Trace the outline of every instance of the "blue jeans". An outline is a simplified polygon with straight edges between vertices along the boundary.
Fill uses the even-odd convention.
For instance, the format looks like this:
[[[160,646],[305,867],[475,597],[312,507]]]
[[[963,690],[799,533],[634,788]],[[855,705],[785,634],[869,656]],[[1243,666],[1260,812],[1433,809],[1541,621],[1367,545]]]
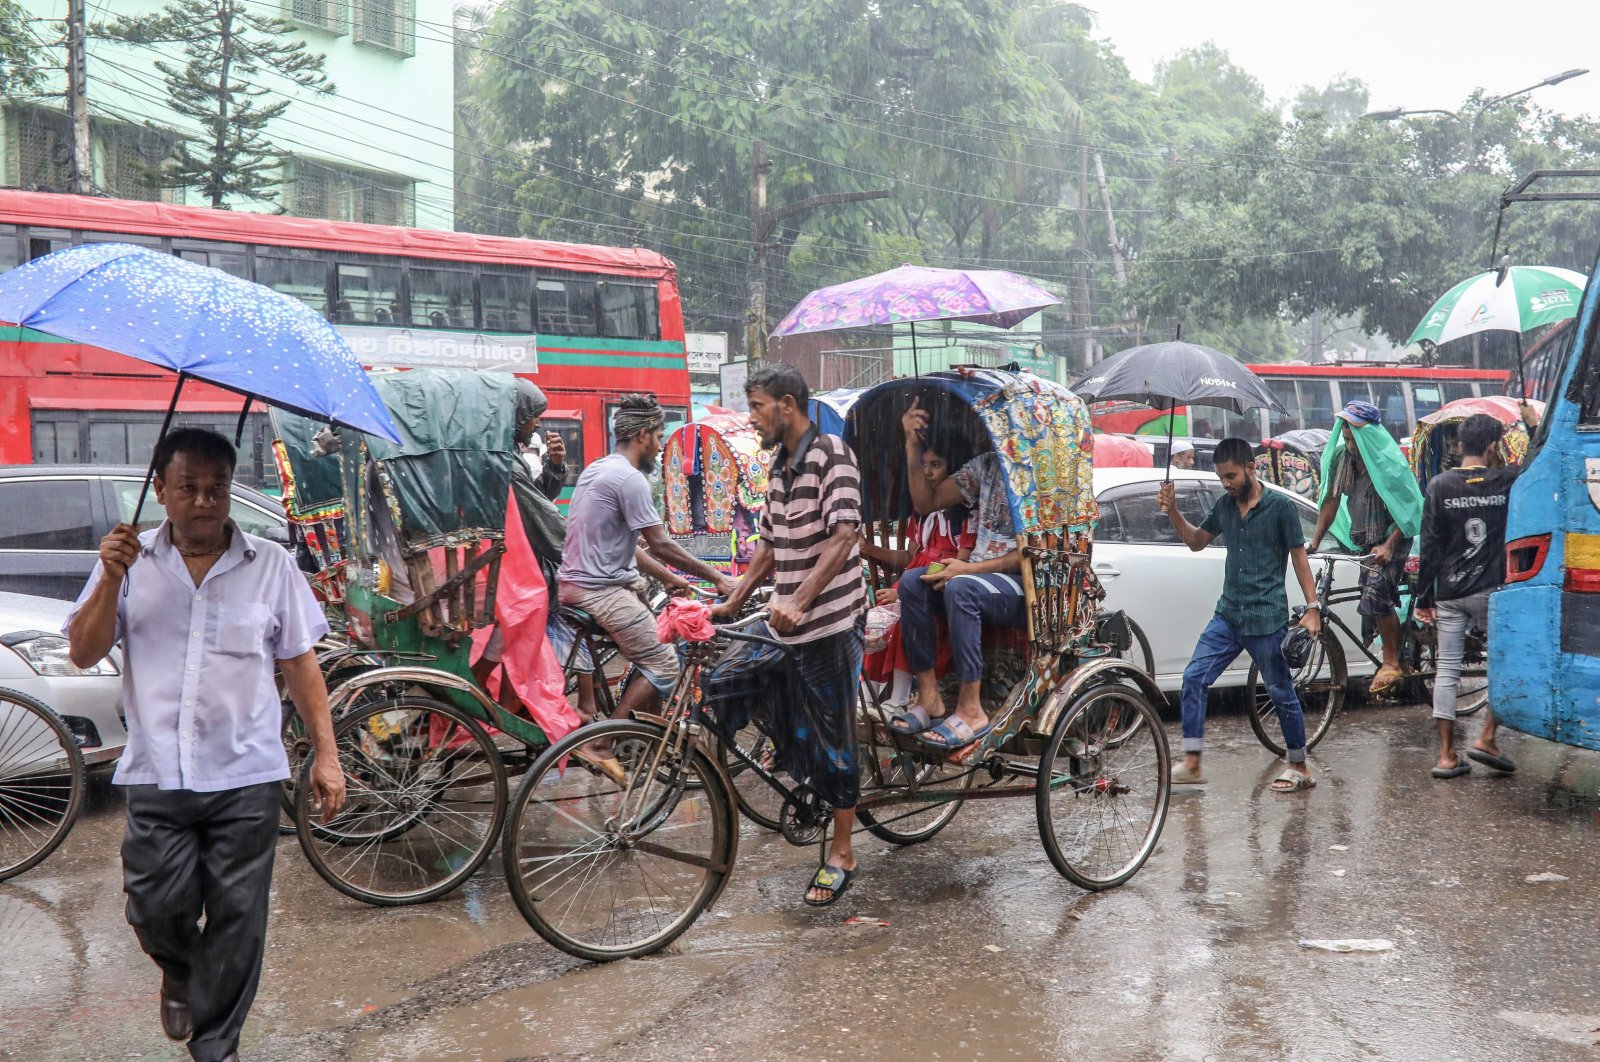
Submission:
[[[1215,615],[1200,637],[1183,677],[1181,710],[1184,753],[1202,751],[1208,691],[1216,680],[1237,657],[1241,650],[1247,652],[1256,666],[1276,709],[1282,730],[1287,762],[1303,762],[1306,758],[1304,718],[1291,673],[1282,653],[1282,645],[1287,629],[1286,625],[1267,635],[1242,636],[1221,615]]]
[[[898,582],[901,634],[911,672],[916,673],[934,669],[936,657],[935,607],[942,607],[946,615],[955,674],[960,682],[977,682],[983,677],[982,631],[984,626],[1021,627],[1027,623],[1025,600],[1018,575],[1001,573],[954,576],[937,592],[921,579],[926,567],[907,569]]]

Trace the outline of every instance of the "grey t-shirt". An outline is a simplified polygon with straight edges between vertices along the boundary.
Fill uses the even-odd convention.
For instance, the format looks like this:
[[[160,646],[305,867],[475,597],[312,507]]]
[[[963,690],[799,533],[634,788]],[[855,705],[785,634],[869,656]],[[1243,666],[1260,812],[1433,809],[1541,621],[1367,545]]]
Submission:
[[[592,589],[630,584],[639,578],[634,554],[640,530],[663,523],[653,503],[648,479],[623,456],[614,453],[592,463],[582,472],[574,489],[567,515],[567,536],[559,580]]]

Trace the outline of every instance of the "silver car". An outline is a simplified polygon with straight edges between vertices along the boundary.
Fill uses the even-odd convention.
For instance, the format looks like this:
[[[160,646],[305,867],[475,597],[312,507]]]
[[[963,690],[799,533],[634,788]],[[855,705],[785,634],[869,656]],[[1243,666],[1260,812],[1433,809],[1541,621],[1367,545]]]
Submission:
[[[121,653],[115,649],[103,660],[89,669],[76,668],[69,659],[67,641],[59,631],[72,606],[69,602],[0,591],[0,688],[15,690],[44,704],[61,717],[76,739],[86,767],[109,767],[119,758],[127,742],[121,702]]]

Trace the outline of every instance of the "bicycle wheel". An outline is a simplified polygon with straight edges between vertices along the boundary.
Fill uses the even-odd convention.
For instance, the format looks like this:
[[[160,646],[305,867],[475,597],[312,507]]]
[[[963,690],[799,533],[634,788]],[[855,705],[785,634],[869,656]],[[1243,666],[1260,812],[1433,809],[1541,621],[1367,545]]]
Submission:
[[[18,691],[0,688],[0,882],[36,866],[60,845],[70,830],[80,810],[85,782],[85,768],[75,740],[63,722],[47,706]]]
[[[1136,873],[1154,850],[1164,824],[1170,793],[1170,756],[1164,728],[1155,710],[1138,690],[1118,684],[1095,687],[1079,695],[1055,727],[1039,763],[1036,809],[1042,845],[1058,871],[1079,887],[1096,892],[1122,884]]]
[[[722,741],[717,742],[718,756],[733,786],[739,813],[760,827],[770,831],[777,831],[781,828],[779,818],[785,798],[744,761],[734,755]],[[761,762],[768,771],[786,782],[789,778],[777,766],[775,749],[771,740],[752,721],[735,735],[737,745],[749,758]]]
[[[347,782],[346,806],[329,824],[319,821],[308,782],[315,756],[307,756],[296,790],[296,826],[300,844],[313,868],[328,883],[346,895],[379,906],[397,906],[425,902],[443,896],[466,880],[488,857],[502,825],[507,799],[506,772],[490,738],[476,721],[452,705],[420,697],[400,696],[352,710],[335,725],[335,742]]]
[[[1307,750],[1314,748],[1327,733],[1345,698],[1348,678],[1343,650],[1334,634],[1323,628],[1312,647],[1305,665],[1294,673],[1294,687],[1301,703],[1305,726]],[[1262,745],[1278,756],[1285,755],[1277,710],[1260,679],[1257,667],[1252,663],[1246,684],[1246,698],[1252,730]]]
[[[613,721],[591,725],[562,739],[540,755],[513,797],[502,844],[503,869],[515,903],[531,927],[550,944],[575,957],[598,962],[648,955],[662,948],[682,934],[721,893],[736,857],[738,828],[733,799],[724,776],[701,747],[692,746],[680,756],[662,727],[642,721]],[[626,788],[567,759],[574,749],[597,738],[646,748],[647,768],[630,773]]]
[[[889,749],[878,750],[884,755],[875,765],[866,761],[875,753],[871,747],[860,745],[857,750],[860,766],[863,796],[874,791],[904,789],[912,776],[916,778],[919,791],[937,799],[882,806],[876,811],[864,808],[858,811],[859,822],[874,836],[896,845],[910,845],[931,839],[954,819],[977,776],[973,770],[937,759],[917,760]]]
[[[1458,718],[1475,714],[1488,705],[1489,695],[1486,666],[1463,666],[1458,684],[1456,713]],[[1428,687],[1431,695],[1431,681]]]

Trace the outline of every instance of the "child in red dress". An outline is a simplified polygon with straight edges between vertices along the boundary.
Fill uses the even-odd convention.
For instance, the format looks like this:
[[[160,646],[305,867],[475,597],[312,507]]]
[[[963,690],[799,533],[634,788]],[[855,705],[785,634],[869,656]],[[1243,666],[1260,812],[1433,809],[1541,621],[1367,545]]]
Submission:
[[[913,513],[907,525],[909,550],[889,550],[867,540],[864,533],[860,550],[863,556],[901,571],[908,568],[929,566],[951,559],[968,559],[976,539],[975,514],[971,508],[956,506],[927,516]],[[896,621],[888,631],[886,643],[882,649],[866,654],[863,673],[874,681],[892,683],[885,707],[904,707],[912,696],[912,678],[901,642],[899,625]],[[951,475],[951,464],[942,456],[925,448],[920,471],[932,487]],[[891,587],[877,592],[875,613],[881,609],[898,611],[896,588]],[[941,673],[949,664],[949,647],[941,639],[936,667]]]

